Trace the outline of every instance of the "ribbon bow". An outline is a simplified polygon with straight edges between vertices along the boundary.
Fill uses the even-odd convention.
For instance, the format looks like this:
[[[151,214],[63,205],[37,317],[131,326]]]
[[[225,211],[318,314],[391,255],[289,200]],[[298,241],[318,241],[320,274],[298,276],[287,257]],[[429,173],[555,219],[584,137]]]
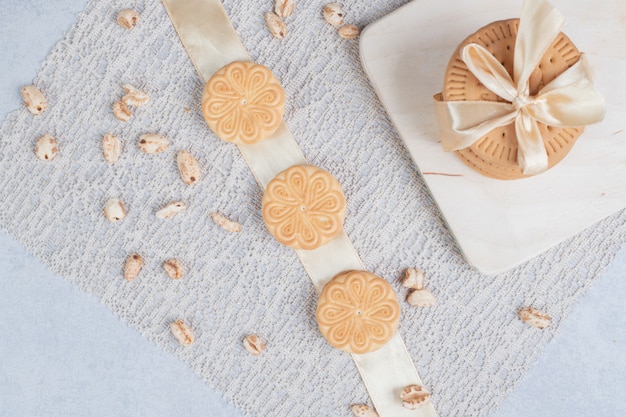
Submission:
[[[551,44],[558,35],[565,21],[563,16],[545,0],[524,1],[514,52],[514,73],[513,80],[506,70],[487,49],[477,44],[469,44],[462,49],[460,56],[472,74],[486,87],[509,103],[482,101],[441,101],[441,95],[436,96],[435,104],[442,145],[445,151],[453,151],[468,147],[494,129],[514,122],[518,145],[518,162],[526,175],[533,175],[545,171],[548,167],[547,153],[537,122],[557,127],[571,127],[582,126],[602,121],[605,111],[604,100],[593,86],[590,69],[585,56],[581,55],[579,61],[539,91],[536,96],[529,96],[529,77]]]

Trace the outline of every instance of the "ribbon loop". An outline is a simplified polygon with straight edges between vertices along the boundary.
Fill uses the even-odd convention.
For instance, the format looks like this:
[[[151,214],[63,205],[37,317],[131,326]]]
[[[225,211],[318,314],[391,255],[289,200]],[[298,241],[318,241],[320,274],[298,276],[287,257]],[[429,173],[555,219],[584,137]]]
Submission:
[[[489,90],[508,101],[511,102],[519,95],[516,87],[510,75],[498,60],[484,47],[477,44],[473,43],[464,47],[461,52],[462,59],[472,74]]]
[[[578,62],[542,89],[531,103],[527,106],[527,110],[534,119],[551,126],[562,127],[582,126],[594,123],[604,118],[605,101],[593,85],[590,69],[585,55],[582,55]]]
[[[459,150],[470,146],[493,129],[515,122],[515,129],[518,142],[518,163],[526,175],[535,175],[548,169],[548,158],[539,127],[538,122],[557,127],[577,127],[599,122],[605,117],[605,102],[593,85],[589,65],[583,53],[577,63],[556,78],[532,98],[529,94],[529,78],[554,40],[559,34],[565,18],[545,0],[524,1],[514,52],[514,73],[512,77],[498,60],[482,45],[470,44],[461,49],[461,57],[471,73],[489,90],[509,103],[482,101],[443,101],[440,95],[435,96],[435,106],[442,146],[447,151]]]

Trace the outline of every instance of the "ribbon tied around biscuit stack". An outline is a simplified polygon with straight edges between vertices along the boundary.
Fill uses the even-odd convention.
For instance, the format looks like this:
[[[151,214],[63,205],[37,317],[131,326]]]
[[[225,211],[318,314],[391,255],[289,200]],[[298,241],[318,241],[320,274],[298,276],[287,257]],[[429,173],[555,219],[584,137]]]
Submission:
[[[505,101],[443,101],[440,94],[435,96],[435,108],[442,146],[446,152],[467,148],[494,129],[514,123],[518,146],[517,160],[525,175],[535,175],[548,169],[548,156],[538,123],[556,127],[579,127],[602,121],[605,113],[605,101],[593,85],[590,68],[584,53],[576,63],[538,91],[534,97],[530,95],[529,79],[551,44],[559,34],[565,20],[561,13],[544,0],[526,0],[523,7],[515,43],[513,76],[512,78],[501,63],[484,47],[475,43],[467,44],[461,51],[461,58],[473,75],[489,90]]]

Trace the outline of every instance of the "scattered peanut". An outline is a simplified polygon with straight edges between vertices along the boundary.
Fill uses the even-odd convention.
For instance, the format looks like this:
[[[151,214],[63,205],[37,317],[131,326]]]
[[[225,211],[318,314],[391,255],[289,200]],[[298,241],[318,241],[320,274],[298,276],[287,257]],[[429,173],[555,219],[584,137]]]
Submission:
[[[276,13],[272,12],[265,13],[265,18],[266,24],[269,30],[274,37],[278,39],[283,39],[287,34],[287,27],[281,19]]]
[[[22,87],[21,92],[22,97],[24,104],[28,111],[35,115],[38,115],[46,111],[48,104],[45,97],[41,91],[37,87],[32,85]]]
[[[227,218],[221,214],[214,212],[216,213],[211,213],[211,217],[214,222],[225,230],[230,232],[237,233],[241,231],[241,225]]]
[[[108,133],[103,137],[102,146],[104,158],[106,162],[111,163],[117,162],[121,153],[121,147],[122,147],[120,139],[118,137]]]
[[[122,100],[126,105],[131,106],[143,106],[149,102],[149,96],[144,92],[138,89],[130,84],[125,84],[122,86],[126,93],[122,98]]]
[[[436,299],[432,293],[427,289],[422,289],[418,290],[413,290],[407,297],[407,301],[411,306],[418,307],[432,307],[436,303]]]
[[[126,210],[123,204],[119,199],[115,198],[110,198],[105,204],[104,210],[104,214],[107,219],[112,222],[117,222],[123,219],[126,215]]]
[[[187,151],[182,150],[178,152],[177,159],[177,164],[181,178],[185,184],[192,185],[198,182],[201,178],[201,169],[200,165],[198,161],[192,154]]]
[[[359,28],[353,25],[346,25],[337,30],[339,31],[338,32],[339,36],[345,39],[351,39],[349,40],[355,39],[359,36],[360,32]]]
[[[182,346],[188,346],[194,343],[195,339],[195,335],[189,326],[182,320],[177,320],[170,325],[171,332]]]
[[[150,154],[156,154],[160,153],[164,151],[168,148],[170,142],[167,138],[161,135],[149,133],[141,136],[138,145],[140,149],[145,153]]]
[[[58,146],[55,139],[49,134],[46,134],[41,137],[38,140],[35,147],[35,153],[37,157],[41,160],[47,160],[49,161],[54,159],[58,152]]]
[[[289,16],[293,13],[294,7],[295,7],[294,0],[276,0],[275,7],[275,14],[279,16],[280,17],[285,18]]]
[[[405,276],[401,284],[405,287],[418,290],[424,289],[425,274],[422,270],[415,268],[408,268],[405,273]]]
[[[132,113],[126,104],[122,101],[116,101],[113,105],[113,113],[116,118],[121,121],[126,122],[132,117]]]
[[[128,256],[124,268],[124,278],[129,282],[134,280],[139,274],[144,264],[143,258],[139,254],[135,253]]]
[[[373,409],[367,405],[365,404],[354,404],[356,405],[351,405],[350,408],[352,412],[355,417],[379,417],[379,414]]]
[[[243,343],[245,349],[251,354],[255,356],[262,354],[265,349],[266,345],[258,336],[254,335],[249,335],[244,338]]]
[[[181,263],[176,259],[170,259],[164,263],[163,267],[166,272],[170,278],[175,279],[179,279],[183,278],[184,274],[184,269]]]
[[[551,325],[551,318],[549,315],[531,307],[527,307],[519,310],[518,315],[520,319],[529,325],[535,327],[539,329],[545,329]]]
[[[161,209],[156,213],[156,217],[162,219],[167,219],[182,211],[186,210],[186,204],[181,201],[177,201],[168,204]]]
[[[117,18],[117,23],[121,26],[127,29],[132,29],[137,23],[139,19],[138,13],[131,9],[124,9],[119,12]]]
[[[419,385],[412,385],[404,388],[400,394],[400,398],[404,407],[411,410],[415,410],[419,408],[430,400],[430,393],[423,387]]]
[[[344,13],[341,7],[338,3],[331,3],[324,6],[323,12],[324,18],[326,22],[333,26],[339,26],[343,23]]]

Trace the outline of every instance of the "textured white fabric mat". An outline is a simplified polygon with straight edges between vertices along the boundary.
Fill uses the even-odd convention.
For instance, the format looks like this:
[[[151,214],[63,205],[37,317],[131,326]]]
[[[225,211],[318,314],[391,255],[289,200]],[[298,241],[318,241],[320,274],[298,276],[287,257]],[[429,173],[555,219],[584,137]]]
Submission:
[[[314,317],[317,294],[293,252],[274,241],[266,231],[260,215],[261,191],[234,146],[220,141],[207,129],[198,106],[203,87],[158,0],[138,1],[131,5],[141,12],[140,25],[128,32],[114,23],[117,11],[130,5],[125,1],[91,1],[72,31],[53,50],[35,81],[50,99],[49,111],[35,118],[23,108],[11,114],[0,129],[0,224],[54,270],[95,296],[146,337],[184,361],[210,385],[250,416],[349,416],[348,404],[367,401],[367,395],[350,356],[331,348],[319,334]],[[433,202],[360,67],[357,42],[343,40],[320,17],[324,1],[297,2],[295,14],[286,20],[290,34],[279,42],[264,27],[263,13],[273,8],[270,0],[226,0],[225,6],[241,38],[255,60],[270,67],[282,81],[288,96],[286,121],[310,162],[332,172],[342,183],[348,200],[346,230],[368,269],[390,280],[403,298],[407,292],[397,282],[406,266],[421,266],[427,273],[427,285],[439,299],[432,309],[414,309],[403,303],[400,331],[441,416],[487,416],[516,383],[552,336],[576,297],[583,293],[626,241],[625,212],[620,213],[507,274],[487,278],[471,269],[460,255]],[[124,125],[112,116],[111,104],[122,96],[121,84],[129,82],[147,91],[153,100]],[[349,0],[343,2],[348,22],[364,26],[406,2],[388,1],[375,5]],[[187,188],[178,177],[174,154],[186,148],[199,157],[205,176],[197,186]],[[554,326],[544,333],[528,327],[515,318],[518,307],[531,304],[553,315]],[[161,155],[143,155],[136,146],[139,135],[154,131],[170,137],[173,145]],[[180,348],[169,332],[169,322],[182,317],[192,323],[198,337],[192,348]],[[61,151],[53,162],[38,161],[32,152],[37,138],[48,131],[57,137]],[[106,131],[121,136],[125,149],[118,164],[107,166],[101,154],[101,139]],[[142,252],[147,263],[140,277],[130,284],[121,277],[121,269],[128,252]],[[130,212],[119,225],[107,222],[101,212],[105,201],[113,196],[122,198]],[[269,342],[262,357],[252,357],[240,346],[242,337],[256,331]],[[211,211],[220,211],[243,224],[243,232],[231,235],[214,225],[209,216]],[[179,199],[187,201],[190,209],[166,222],[153,215],[165,203]],[[167,278],[161,264],[172,256],[183,260],[189,273],[179,282]]]

